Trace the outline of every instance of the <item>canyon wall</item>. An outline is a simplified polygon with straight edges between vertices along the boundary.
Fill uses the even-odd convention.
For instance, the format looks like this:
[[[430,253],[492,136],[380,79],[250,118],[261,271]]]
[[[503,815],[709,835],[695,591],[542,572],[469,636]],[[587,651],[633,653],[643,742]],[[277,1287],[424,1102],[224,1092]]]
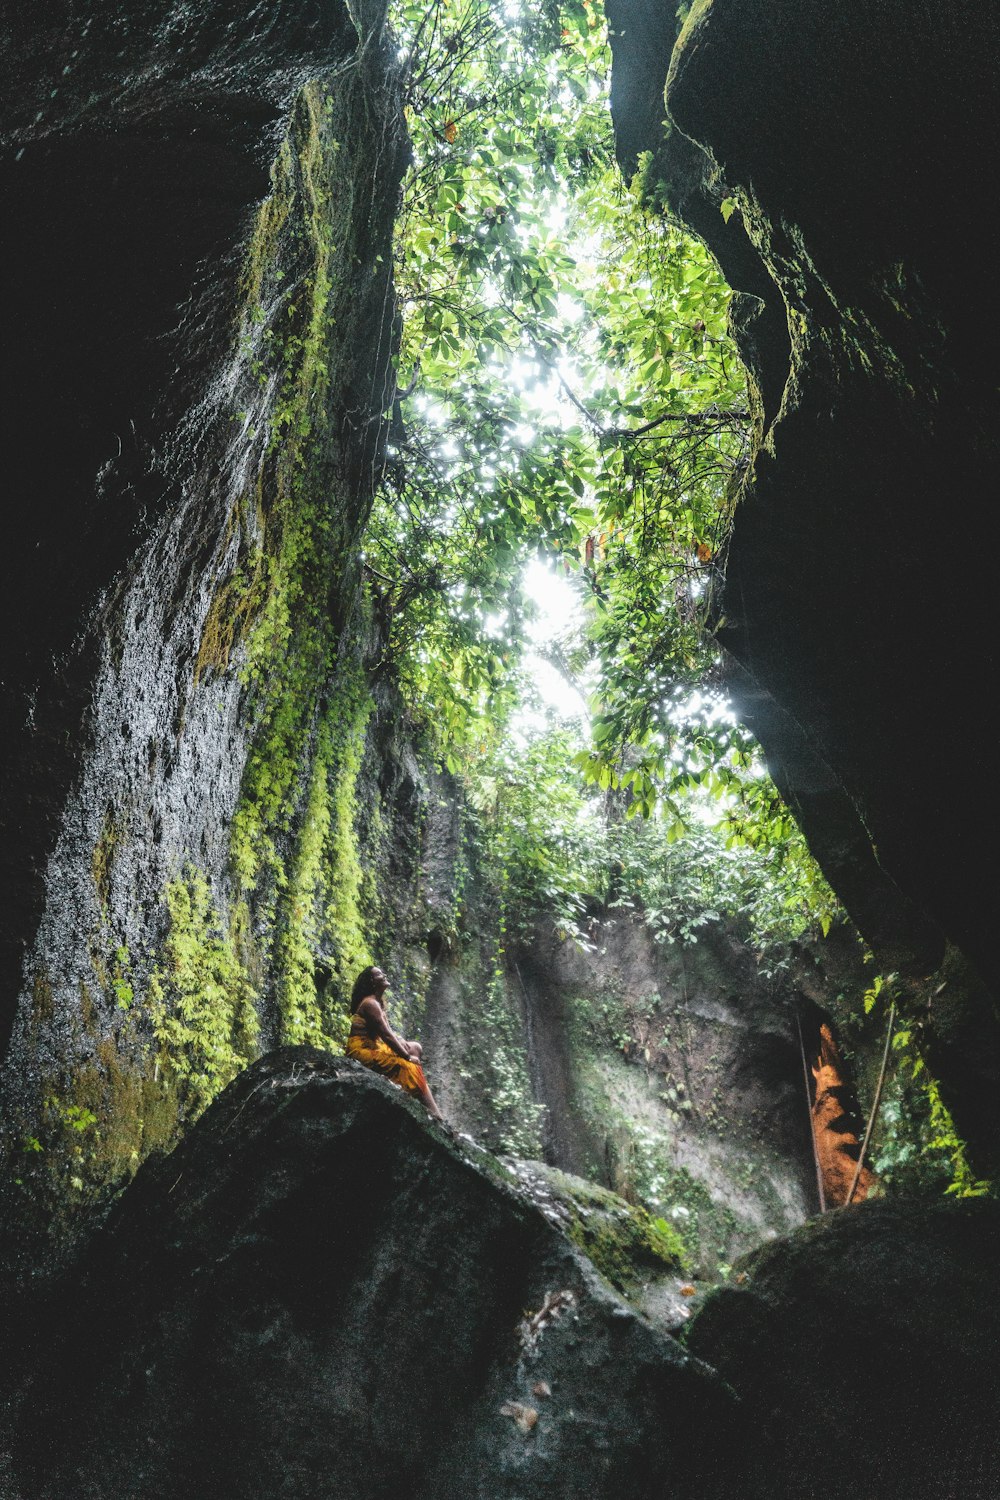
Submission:
[[[964,1129],[986,1165],[997,1159],[996,1084],[998,1080],[996,814],[990,795],[993,737],[981,705],[996,672],[987,533],[998,457],[993,359],[998,309],[996,278],[982,274],[984,163],[996,161],[998,20],[992,7],[805,1],[787,12],[753,0],[695,0],[681,29],[645,0],[615,0],[608,6],[615,60],[612,106],[623,167],[634,171],[642,152],[647,195],[706,239],[735,290],[732,325],[751,376],[756,436],[753,460],[737,508],[718,623],[735,703],[764,746],[770,768],[825,870],[884,967],[904,975],[933,1061]]]
[[[275,1039],[314,1040],[340,1027],[315,979],[316,953],[325,952],[340,983],[365,960],[353,791],[380,708],[369,696],[364,666],[377,647],[371,622],[358,607],[358,539],[379,477],[397,323],[391,278],[391,236],[408,152],[393,50],[378,4],[185,5],[55,5],[7,17],[3,34],[11,77],[4,138],[4,236],[12,288],[4,412],[9,504],[2,636],[4,887],[0,963],[6,1223],[71,1216],[122,1183],[150,1150],[165,1147],[240,1066]]]

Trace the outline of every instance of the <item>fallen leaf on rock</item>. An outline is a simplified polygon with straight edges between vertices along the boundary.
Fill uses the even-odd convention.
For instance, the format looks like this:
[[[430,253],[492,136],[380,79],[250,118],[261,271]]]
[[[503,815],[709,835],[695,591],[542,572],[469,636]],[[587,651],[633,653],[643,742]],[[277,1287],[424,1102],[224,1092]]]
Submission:
[[[532,1430],[538,1421],[538,1412],[533,1408],[518,1402],[506,1402],[499,1408],[500,1414],[511,1417],[522,1432],[526,1434]]]
[[[552,1393],[551,1386],[545,1381],[539,1381],[532,1387],[532,1393],[536,1398],[545,1399],[551,1398]]]

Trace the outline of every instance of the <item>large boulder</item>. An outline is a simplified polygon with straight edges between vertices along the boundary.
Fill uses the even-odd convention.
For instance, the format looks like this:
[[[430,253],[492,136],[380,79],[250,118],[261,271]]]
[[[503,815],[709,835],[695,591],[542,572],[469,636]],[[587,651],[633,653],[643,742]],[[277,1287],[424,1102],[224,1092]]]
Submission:
[[[747,1258],[737,1273],[738,1282],[713,1292],[687,1329],[687,1347],[714,1364],[740,1397],[753,1443],[746,1449],[742,1500],[804,1500],[836,1492],[864,1500],[990,1500],[1000,1492],[1000,1413],[996,1399],[1000,1321],[991,1292],[1000,1245],[1000,1204],[986,1200],[876,1202],[832,1213]]]
[[[170,1500],[178,1495],[370,1500],[599,1500],[625,1489],[649,1500],[807,1500],[837,1485],[860,1500],[991,1498],[1000,1449],[995,1374],[1000,1322],[984,1295],[1000,1248],[1000,1206],[992,1202],[874,1203],[828,1215],[751,1256],[694,1316],[683,1348],[621,1299],[559,1227],[567,1183],[579,1211],[581,1186],[515,1163],[517,1177],[466,1139],[452,1140],[394,1087],[343,1058],[301,1047],[268,1055],[229,1086],[173,1155],[147,1161],[81,1265],[30,1320],[27,1357],[13,1365],[17,1438],[7,1469],[0,1453],[0,1492],[20,1500]]]
[[[713,1450],[712,1433],[735,1418],[735,1402],[718,1379],[619,1299],[580,1253],[484,1152],[449,1138],[397,1089],[351,1062],[308,1048],[289,1048],[263,1058],[230,1086],[172,1155],[146,1163],[58,1301],[34,1326],[34,1366],[23,1384],[15,1467],[24,1494],[58,1500],[139,1500],[190,1495],[497,1500],[501,1497],[598,1497],[627,1488],[636,1496],[705,1495],[711,1481],[691,1476]]]

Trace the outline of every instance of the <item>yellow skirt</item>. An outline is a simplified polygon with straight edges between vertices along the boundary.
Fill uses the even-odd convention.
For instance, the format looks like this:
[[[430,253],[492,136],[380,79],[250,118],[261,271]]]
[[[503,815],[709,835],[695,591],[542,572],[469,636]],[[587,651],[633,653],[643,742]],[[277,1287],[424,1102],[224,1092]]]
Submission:
[[[421,1065],[399,1055],[380,1038],[373,1039],[359,1035],[349,1035],[346,1045],[346,1055],[388,1078],[407,1091],[418,1095],[428,1087]]]

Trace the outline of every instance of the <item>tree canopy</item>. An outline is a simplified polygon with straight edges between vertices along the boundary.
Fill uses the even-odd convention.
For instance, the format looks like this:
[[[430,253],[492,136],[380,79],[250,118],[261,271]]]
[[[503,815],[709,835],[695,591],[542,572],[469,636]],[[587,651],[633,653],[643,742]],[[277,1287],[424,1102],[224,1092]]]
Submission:
[[[385,639],[384,669],[395,674],[437,754],[465,779],[474,805],[494,808],[496,841],[519,853],[523,899],[547,899],[569,910],[587,889],[608,895],[600,861],[629,865],[604,839],[575,838],[570,823],[592,826],[597,797],[602,827],[652,819],[658,847],[688,838],[688,850],[715,851],[720,873],[736,843],[771,874],[786,912],[828,923],[836,905],[765,774],[754,741],[727,710],[713,632],[738,480],[746,461],[749,422],[744,373],[727,331],[729,290],[708,251],[645,195],[642,170],[627,184],[616,167],[607,94],[610,60],[602,12],[587,0],[529,8],[511,0],[438,0],[395,8],[413,156],[397,238],[395,271],[403,326],[386,475],[366,536],[366,578]],[[524,656],[531,610],[523,579],[530,558],[540,558],[576,591],[582,624],[537,647],[589,702],[588,723],[553,727],[536,707],[534,730],[526,730],[525,707],[534,694]]]

